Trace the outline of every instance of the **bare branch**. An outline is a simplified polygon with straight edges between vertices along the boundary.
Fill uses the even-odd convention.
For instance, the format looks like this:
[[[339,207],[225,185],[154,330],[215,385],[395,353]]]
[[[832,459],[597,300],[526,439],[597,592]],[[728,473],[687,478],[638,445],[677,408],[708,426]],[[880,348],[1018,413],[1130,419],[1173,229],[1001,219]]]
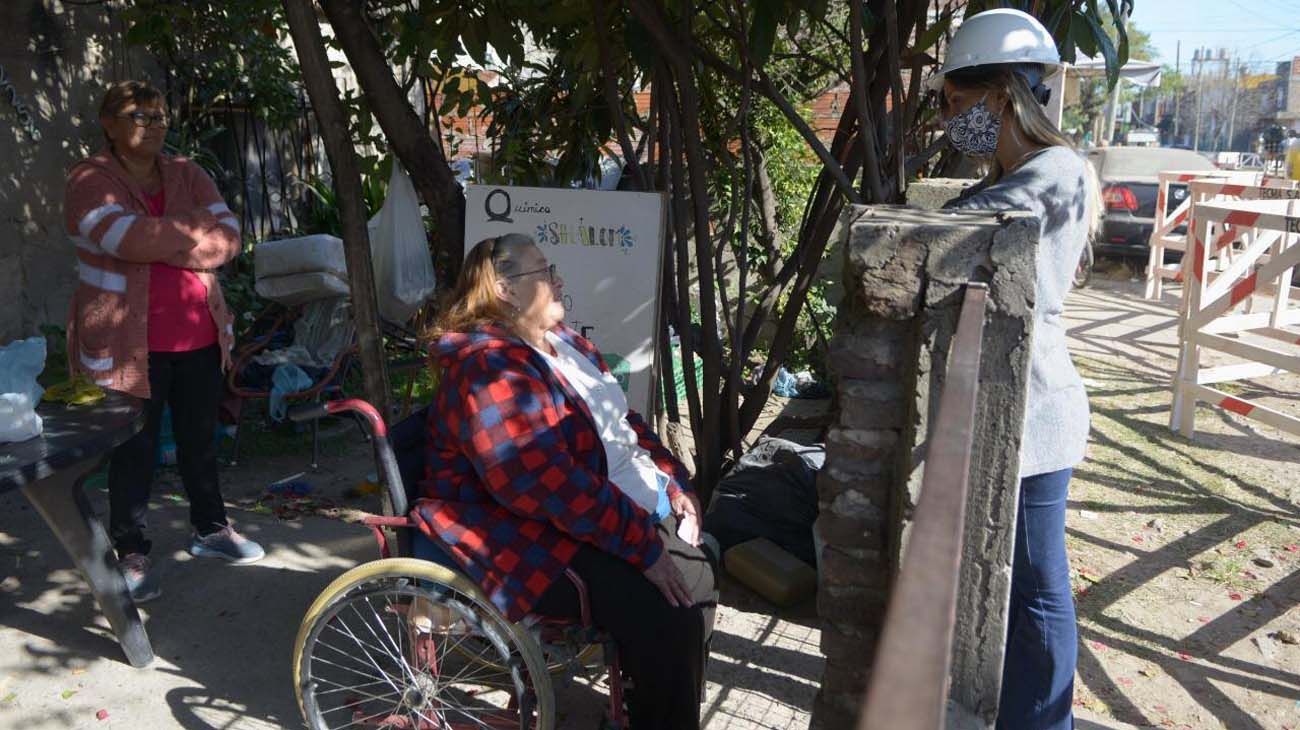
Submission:
[[[597,46],[600,60],[605,98],[610,111],[625,163],[629,166],[640,190],[645,191],[650,190],[648,179],[639,161],[639,151],[633,145],[628,131],[626,118],[623,108],[623,98],[619,86],[614,62],[608,39],[607,0],[592,0],[591,4],[595,15]]]
[[[851,0],[850,5],[850,53],[854,80],[850,96],[857,114],[860,134],[876,128],[868,106],[868,101],[865,91],[867,85],[863,46],[863,20],[862,3],[858,0]],[[874,143],[865,146],[866,163],[863,167],[862,188],[869,193],[871,201],[880,202],[885,200],[880,174],[880,169]],[[886,0],[887,4],[893,0]]]

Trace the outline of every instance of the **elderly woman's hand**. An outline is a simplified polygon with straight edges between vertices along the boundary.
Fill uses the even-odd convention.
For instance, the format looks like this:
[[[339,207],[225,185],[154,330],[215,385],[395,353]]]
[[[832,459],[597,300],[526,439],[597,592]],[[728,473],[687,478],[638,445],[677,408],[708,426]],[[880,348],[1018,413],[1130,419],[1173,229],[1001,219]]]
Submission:
[[[684,577],[673,560],[668,550],[664,549],[657,560],[643,571],[644,576],[661,591],[672,607],[689,607],[694,603]]]
[[[698,498],[694,494],[682,490],[670,502],[671,511],[678,519],[678,538],[696,548],[700,545],[701,509]]]

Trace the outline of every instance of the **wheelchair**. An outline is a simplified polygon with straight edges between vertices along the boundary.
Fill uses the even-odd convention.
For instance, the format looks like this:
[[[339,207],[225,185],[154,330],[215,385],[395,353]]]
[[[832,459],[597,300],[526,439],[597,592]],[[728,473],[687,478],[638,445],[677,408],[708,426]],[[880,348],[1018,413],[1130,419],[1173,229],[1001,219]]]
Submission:
[[[352,413],[367,425],[394,516],[363,514],[356,520],[370,529],[378,542],[381,558],[346,571],[322,591],[305,614],[294,645],[293,680],[297,702],[308,727],[318,730],[353,728],[390,728],[394,730],[554,730],[556,718],[553,678],[603,669],[608,672],[609,703],[601,730],[625,730],[627,723],[624,702],[625,683],[614,641],[592,624],[586,587],[576,573],[566,572],[580,599],[579,620],[531,616],[518,623],[508,622],[476,585],[447,559],[442,563],[410,557],[416,526],[408,516],[410,496],[406,488],[422,476],[427,409],[418,411],[389,430],[377,410],[364,401],[349,399],[292,407],[288,417],[304,423],[329,415]]]

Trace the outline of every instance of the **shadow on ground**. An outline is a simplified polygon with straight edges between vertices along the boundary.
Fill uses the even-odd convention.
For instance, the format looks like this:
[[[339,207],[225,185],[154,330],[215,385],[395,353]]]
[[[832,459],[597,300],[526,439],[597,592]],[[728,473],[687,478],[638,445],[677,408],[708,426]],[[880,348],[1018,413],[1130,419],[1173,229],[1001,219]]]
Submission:
[[[1295,624],[1300,603],[1300,565],[1282,549],[1300,539],[1300,444],[1276,431],[1213,408],[1199,408],[1197,434],[1190,440],[1168,430],[1170,383],[1176,357],[1176,312],[1168,302],[1148,302],[1132,294],[1130,285],[1118,285],[1112,291],[1075,292],[1069,308],[1071,349],[1089,388],[1093,425],[1089,459],[1075,471],[1067,532],[1076,571],[1080,620],[1079,701],[1097,700],[1115,720],[1146,727],[1224,727],[1246,730],[1287,727],[1276,715],[1295,711],[1290,705],[1300,693],[1300,673],[1284,657],[1300,655],[1287,647],[1272,648],[1266,631]],[[1297,396],[1294,380],[1242,383],[1241,392],[1295,412]],[[1267,569],[1251,563],[1258,556]]]

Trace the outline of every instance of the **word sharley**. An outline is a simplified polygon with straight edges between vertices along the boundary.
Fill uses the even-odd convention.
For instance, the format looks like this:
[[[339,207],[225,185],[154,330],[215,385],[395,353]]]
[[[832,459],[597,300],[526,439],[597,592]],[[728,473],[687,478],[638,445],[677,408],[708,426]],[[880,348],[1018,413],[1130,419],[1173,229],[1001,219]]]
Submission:
[[[555,221],[539,224],[536,228],[536,238],[539,243],[548,243],[555,246],[570,245],[609,247],[619,247],[626,255],[636,242],[631,230],[624,225],[617,228],[592,226],[586,224],[580,217],[576,226]]]

